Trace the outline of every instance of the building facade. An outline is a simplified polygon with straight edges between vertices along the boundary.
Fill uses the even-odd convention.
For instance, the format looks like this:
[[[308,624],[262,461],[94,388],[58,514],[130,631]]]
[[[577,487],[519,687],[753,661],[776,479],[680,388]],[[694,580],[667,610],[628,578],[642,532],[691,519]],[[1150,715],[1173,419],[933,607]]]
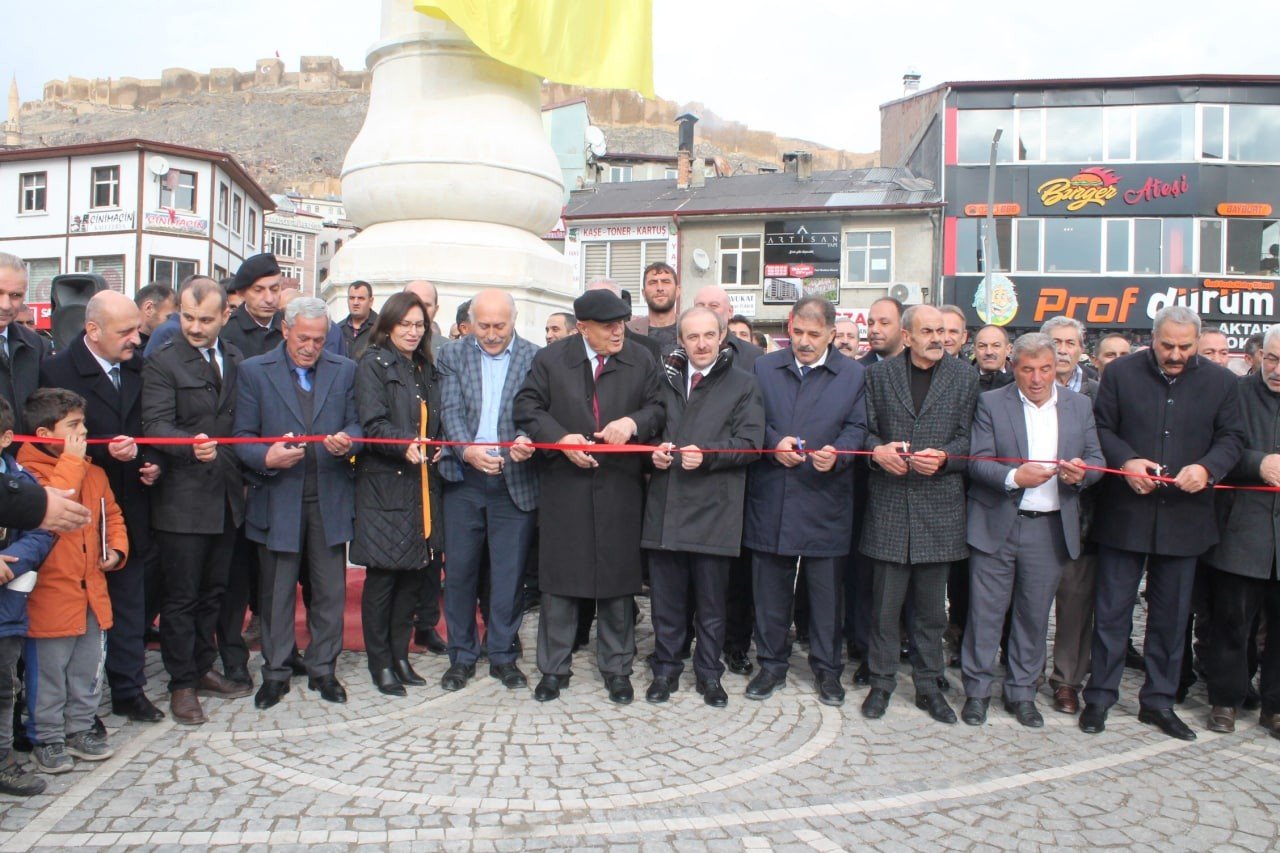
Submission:
[[[1060,313],[1081,320],[1094,332],[1118,330],[1139,338],[1149,334],[1154,313],[1168,304],[1185,304],[1225,331],[1236,350],[1248,336],[1280,321],[1277,293],[1280,272],[1280,77],[1191,76],[1187,77],[949,83],[882,106],[882,158],[885,163],[902,163],[939,182],[946,204],[941,259],[943,300],[964,306],[972,326],[993,322],[1023,332]],[[981,237],[986,213],[992,142],[998,128],[995,185],[996,242],[989,295],[983,283],[986,279]]]
[[[230,156],[218,152],[144,140],[133,139],[68,146],[0,151],[0,199],[10,199],[0,206],[0,250],[23,258],[29,267],[28,302],[37,308],[37,318],[48,305],[50,281],[59,273],[90,272],[101,274],[111,288],[132,296],[138,288],[156,280],[174,285],[193,272],[221,277],[234,272],[245,257],[265,250],[263,216],[274,207],[270,197]]]

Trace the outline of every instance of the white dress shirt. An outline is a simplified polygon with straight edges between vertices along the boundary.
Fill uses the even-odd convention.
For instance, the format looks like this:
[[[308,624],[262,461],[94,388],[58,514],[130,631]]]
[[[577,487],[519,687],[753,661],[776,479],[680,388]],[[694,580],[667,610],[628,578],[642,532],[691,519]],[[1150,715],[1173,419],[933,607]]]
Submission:
[[[1028,439],[1028,457],[1034,460],[1056,460],[1058,452],[1058,418],[1056,409],[1058,401],[1057,387],[1054,382],[1050,399],[1038,406],[1018,391],[1022,405]],[[1036,512],[1059,511],[1058,479],[1056,474],[1040,486],[1024,490],[1019,506],[1020,510]],[[1015,481],[1016,468],[1007,474],[1005,485],[1008,490],[1012,491],[1018,488]]]

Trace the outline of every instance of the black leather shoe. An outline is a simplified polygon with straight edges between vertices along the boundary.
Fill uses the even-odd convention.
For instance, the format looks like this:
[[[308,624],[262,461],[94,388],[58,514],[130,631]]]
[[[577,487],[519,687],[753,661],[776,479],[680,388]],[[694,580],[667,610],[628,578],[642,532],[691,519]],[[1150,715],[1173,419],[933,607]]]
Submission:
[[[436,628],[433,627],[429,628],[419,628],[415,631],[414,638],[414,642],[419,646],[424,648],[429,652],[436,655],[441,655],[447,653],[447,644],[440,636]]]
[[[678,689],[678,679],[665,676],[655,676],[646,691],[645,698],[647,702],[654,704],[661,704],[668,701],[671,694]]]
[[[917,695],[915,702],[916,707],[927,712],[931,718],[940,723],[947,724],[954,724],[958,721],[956,715],[940,692]]]
[[[1180,720],[1172,709],[1140,709],[1138,716],[1139,722],[1156,726],[1165,734],[1170,737],[1186,741],[1193,741],[1197,739],[1196,733]]]
[[[452,664],[446,671],[441,679],[441,688],[447,691],[457,691],[463,689],[475,673],[475,665]]]
[[[865,659],[860,663],[853,676],[853,683],[857,686],[868,686],[870,683],[870,675],[869,665]]]
[[[393,669],[399,682],[404,685],[409,686],[423,686],[427,683],[412,667],[407,658],[393,661]]]
[[[253,690],[254,682],[246,664],[242,665],[224,666],[224,678],[240,686],[249,690]]]
[[[399,681],[393,669],[389,667],[372,673],[373,683],[381,693],[392,696],[403,697],[407,695],[405,688]]]
[[[610,701],[619,704],[630,704],[634,697],[634,691],[629,677],[622,675],[605,676],[605,681]]]
[[[1108,710],[1099,705],[1093,704],[1086,704],[1081,712],[1078,723],[1080,730],[1086,733],[1095,734],[1105,731]]]
[[[347,694],[342,684],[332,675],[323,675],[325,676],[312,677],[308,679],[308,686],[310,690],[318,691],[322,699],[331,703],[342,704],[347,703]]]
[[[1028,700],[1024,701],[1004,701],[1004,710],[1014,716],[1018,723],[1028,728],[1042,728],[1045,720],[1036,707],[1034,701]]]
[[[963,705],[960,716],[961,720],[966,724],[972,726],[979,726],[986,723],[990,700],[989,696],[985,698],[968,697]]]
[[[753,671],[754,666],[746,651],[735,650],[726,653],[725,658],[727,667],[729,671],[735,674],[744,676],[749,675]]]
[[[891,696],[890,692],[881,688],[871,688],[861,707],[861,712],[864,717],[870,719],[880,719],[885,715]]]
[[[819,701],[826,705],[838,707],[843,705],[845,700],[845,689],[841,686],[838,675],[828,674],[818,680],[818,691]]]
[[[765,700],[779,688],[785,685],[785,677],[776,677],[767,671],[762,669],[749,683],[745,691],[745,696],[750,699],[757,700]]]
[[[560,675],[544,674],[533,692],[535,700],[541,702],[553,701],[559,698],[561,690],[569,685],[571,675]]]
[[[261,710],[265,710],[277,705],[290,690],[290,685],[288,681],[277,681],[265,680],[257,692],[254,701],[255,707]]]
[[[499,664],[490,664],[489,673],[491,677],[498,679],[505,688],[512,689],[527,687],[528,681],[525,675],[514,662]]]
[[[112,699],[112,713],[119,716],[125,716],[131,721],[152,723],[162,721],[165,717],[164,712],[157,707],[142,693],[119,701]]]
[[[709,706],[717,708],[723,708],[727,706],[727,694],[719,681],[720,680],[696,681],[696,691],[702,695],[705,703]]]
[[[949,692],[953,687],[945,675],[942,675],[937,678],[937,684],[939,691],[945,692]]]
[[[285,660],[285,666],[290,668],[292,677],[300,677],[308,674],[304,660],[303,652],[299,650],[295,647],[294,652]]]

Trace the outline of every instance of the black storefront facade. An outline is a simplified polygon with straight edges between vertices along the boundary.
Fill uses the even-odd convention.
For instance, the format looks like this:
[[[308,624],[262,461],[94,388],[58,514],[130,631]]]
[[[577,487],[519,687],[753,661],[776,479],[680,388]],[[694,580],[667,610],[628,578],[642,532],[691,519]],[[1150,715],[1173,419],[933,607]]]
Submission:
[[[921,111],[912,146],[897,153],[925,173],[922,159],[940,163],[945,209],[941,265],[943,299],[963,307],[973,328],[992,321],[1015,333],[1035,329],[1047,318],[1063,313],[1085,322],[1092,336],[1117,329],[1140,341],[1149,334],[1154,313],[1168,304],[1185,304],[1225,331],[1236,350],[1248,336],[1280,321],[1280,78],[1212,77],[952,83],[913,97],[931,99],[937,106]],[[996,127],[1002,130],[995,172],[997,254],[990,297],[985,293],[981,235],[986,212],[992,138]],[[910,112],[910,98],[884,107],[886,121]]]

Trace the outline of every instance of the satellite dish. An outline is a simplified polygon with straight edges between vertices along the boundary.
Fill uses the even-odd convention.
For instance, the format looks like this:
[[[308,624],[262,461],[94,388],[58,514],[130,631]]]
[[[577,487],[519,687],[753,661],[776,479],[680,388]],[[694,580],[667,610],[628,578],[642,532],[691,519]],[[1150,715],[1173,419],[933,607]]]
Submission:
[[[170,170],[170,165],[166,158],[158,155],[149,158],[147,164],[148,169],[155,177],[164,177]]]
[[[592,155],[596,157],[601,157],[605,155],[607,150],[604,133],[599,128],[590,124],[586,129],[584,135],[587,146]]]
[[[692,254],[693,263],[696,269],[701,272],[706,272],[710,267],[710,259],[708,254],[703,248],[695,248]]]

